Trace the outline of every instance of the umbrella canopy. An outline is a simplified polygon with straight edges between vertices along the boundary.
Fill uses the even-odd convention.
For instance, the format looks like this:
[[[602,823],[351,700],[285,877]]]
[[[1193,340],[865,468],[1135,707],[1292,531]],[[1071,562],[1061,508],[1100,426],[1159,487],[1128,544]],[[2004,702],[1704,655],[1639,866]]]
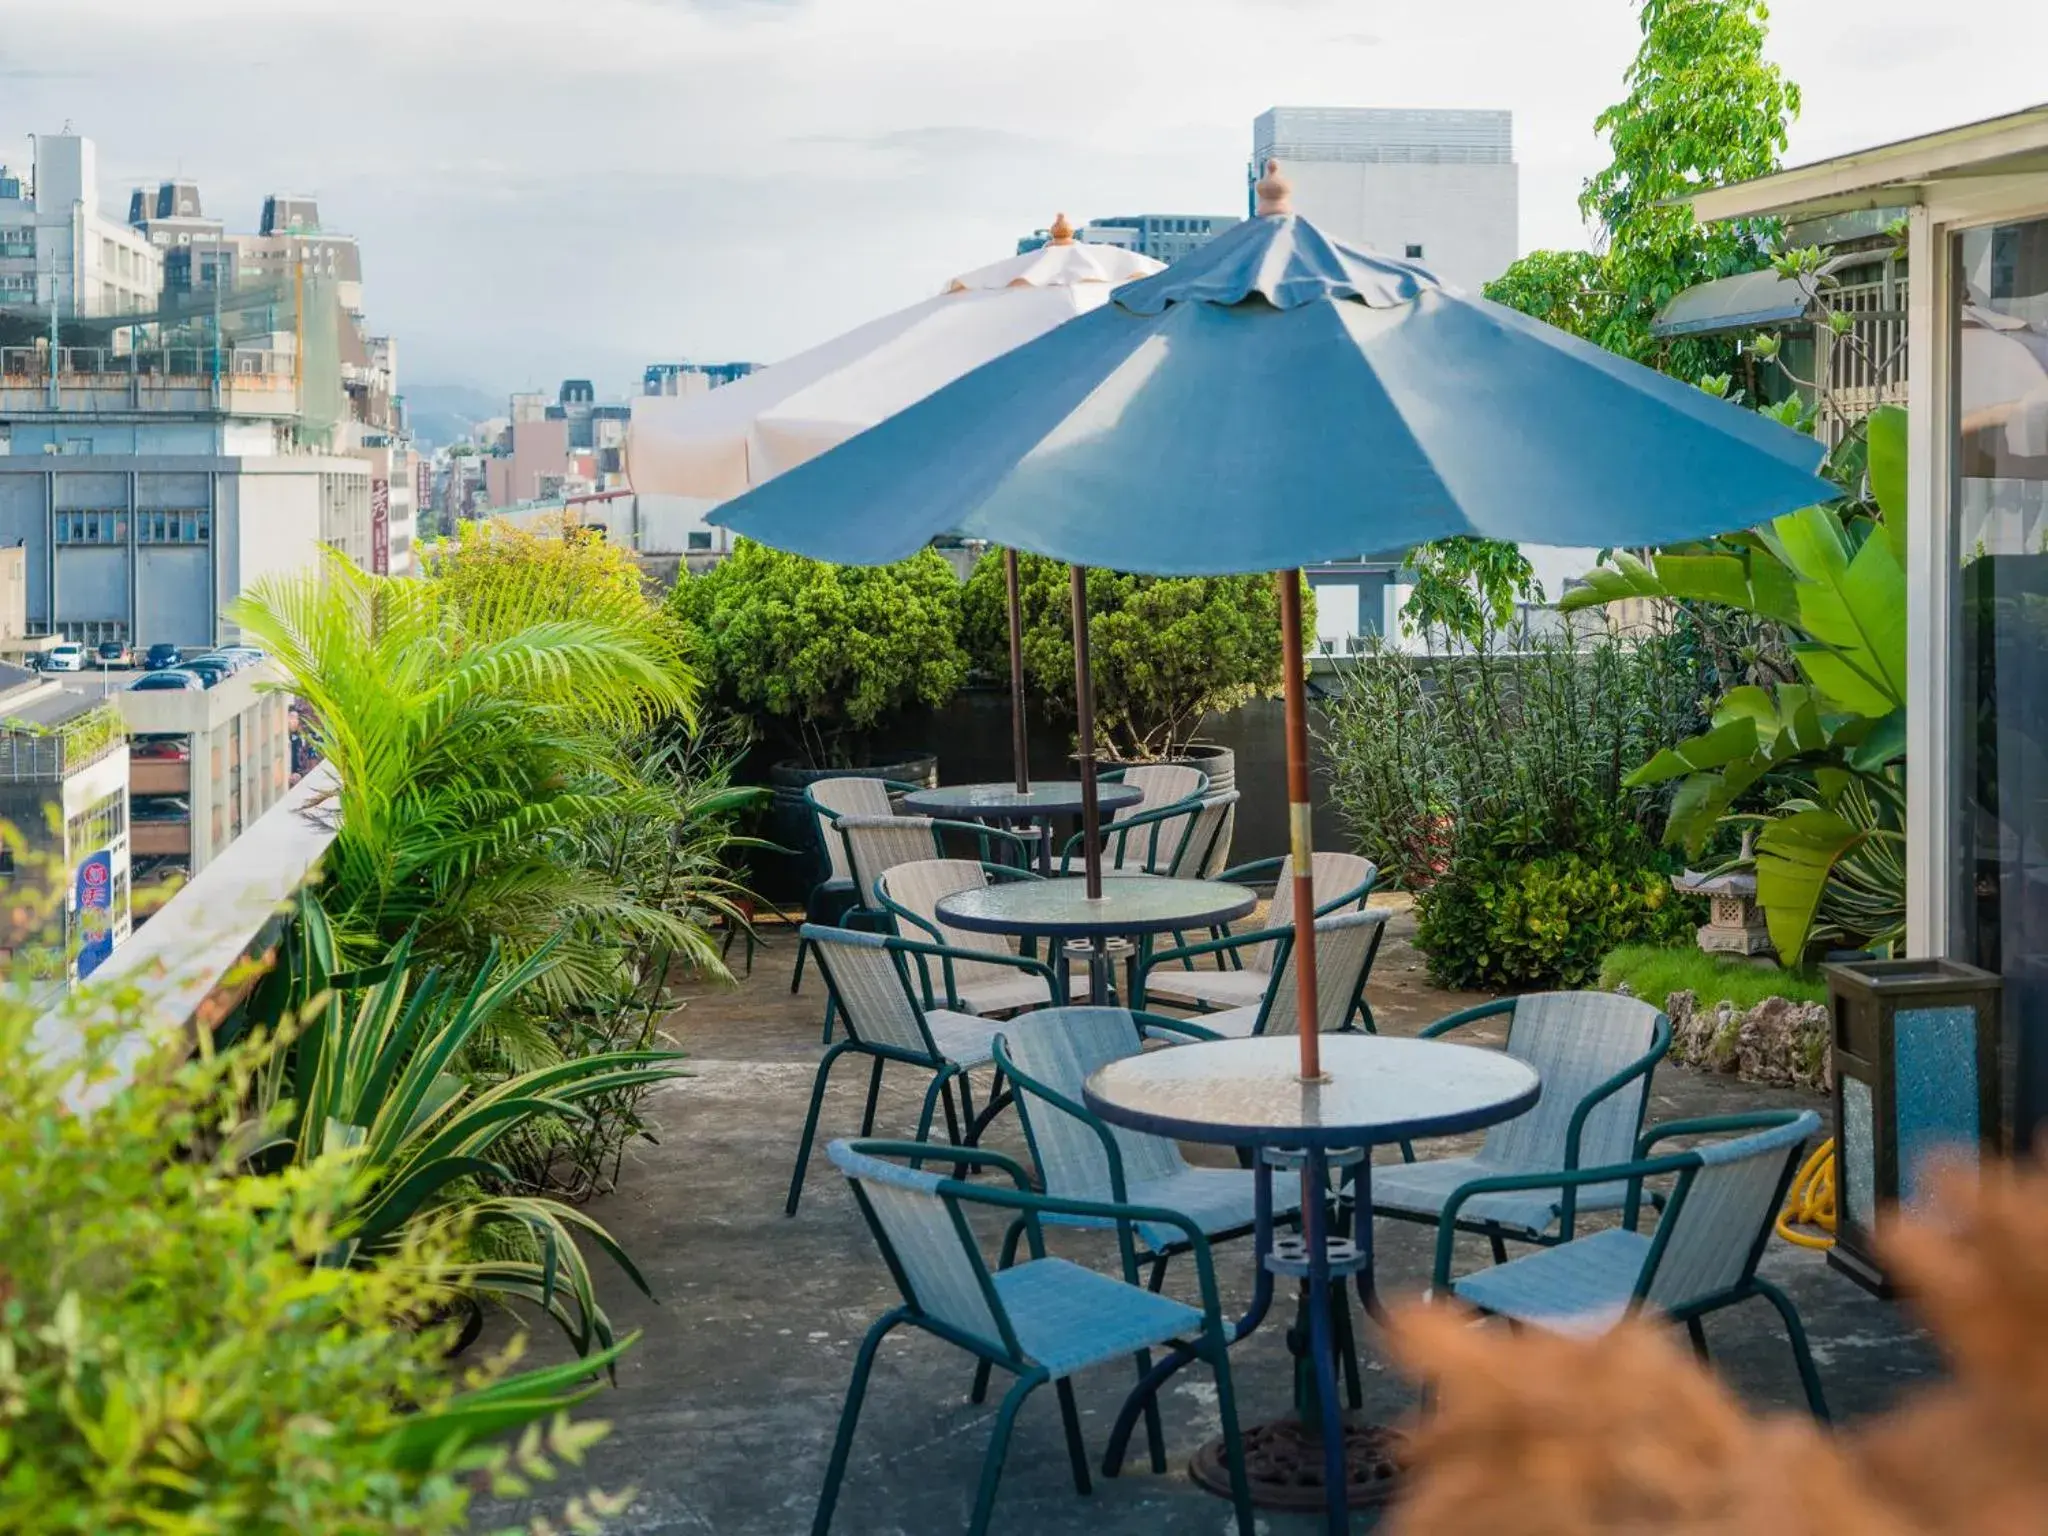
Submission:
[[[718,520],[752,537],[821,558],[860,563],[897,559],[952,531],[1082,564],[1167,575],[1280,570],[1302,1077],[1319,1077],[1312,856],[1298,567],[1321,560],[1396,551],[1455,534],[1558,544],[1660,544],[1720,533],[1840,494],[1814,473],[1824,451],[1817,442],[1506,309],[1456,293],[1422,267],[1342,245],[1291,213],[1278,166],[1269,165],[1256,216],[1160,275],[1118,290],[1112,303],[993,361],[826,455],[721,509]]]
[[[1106,303],[1114,286],[1163,270],[1159,262],[1120,248],[1076,242],[1062,215],[1047,246],[952,278],[941,293],[706,394],[637,401],[627,437],[627,474],[635,492],[725,500],[772,479],[900,411],[980,365]]]
[[[1343,246],[1291,213],[1250,219],[1160,275],[1119,289],[1109,304],[993,361],[807,467],[718,510],[713,519],[755,539],[848,563],[900,559],[939,534],[955,533],[1082,563],[1163,575],[1275,570],[1402,549],[1455,534],[1561,545],[1661,544],[1716,534],[1837,493],[1813,474],[1823,451],[1814,440],[1493,303],[1461,295],[1418,265]]]

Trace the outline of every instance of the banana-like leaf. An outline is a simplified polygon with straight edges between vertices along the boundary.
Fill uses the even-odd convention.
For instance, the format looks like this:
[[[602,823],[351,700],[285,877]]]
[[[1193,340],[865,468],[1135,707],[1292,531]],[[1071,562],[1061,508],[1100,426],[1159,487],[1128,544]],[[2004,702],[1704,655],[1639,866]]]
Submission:
[[[1898,406],[1881,406],[1866,418],[1867,471],[1871,495],[1882,513],[1882,531],[1902,569],[1907,563],[1906,539],[1907,519],[1907,411]]]
[[[1756,719],[1744,717],[1718,724],[1708,732],[1662,750],[1622,781],[1627,787],[1634,788],[1665,782],[1680,777],[1726,766],[1753,758],[1759,750],[1759,734]]]
[[[1853,746],[1848,759],[1850,767],[1862,773],[1874,773],[1887,766],[1904,761],[1906,750],[1906,710],[1901,708],[1872,723],[1862,740]]]
[[[1816,807],[1768,820],[1756,842],[1757,900],[1764,909],[1773,944],[1787,965],[1802,961],[1830,878],[1838,863],[1861,845],[1870,834],[1833,810]]]

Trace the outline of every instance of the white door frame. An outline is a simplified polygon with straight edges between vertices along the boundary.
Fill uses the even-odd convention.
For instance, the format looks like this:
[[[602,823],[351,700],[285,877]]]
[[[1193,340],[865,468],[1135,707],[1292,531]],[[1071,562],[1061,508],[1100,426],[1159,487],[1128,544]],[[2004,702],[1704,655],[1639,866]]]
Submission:
[[[1952,300],[1953,236],[1969,228],[2048,217],[2048,175],[1948,179],[1928,186],[1909,217],[1908,393],[1907,746],[1907,953],[1917,957],[1969,958],[1967,880],[1962,858],[1962,786],[1958,780],[1962,679],[1954,639],[1956,574],[1954,482],[1956,307]]]

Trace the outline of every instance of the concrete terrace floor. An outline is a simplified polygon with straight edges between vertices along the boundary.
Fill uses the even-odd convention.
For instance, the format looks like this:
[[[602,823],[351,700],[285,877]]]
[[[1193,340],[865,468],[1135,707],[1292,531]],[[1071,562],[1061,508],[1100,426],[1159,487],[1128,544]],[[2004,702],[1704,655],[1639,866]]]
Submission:
[[[809,974],[800,998],[788,993],[794,935],[775,928],[738,989],[697,988],[669,1023],[674,1040],[691,1055],[691,1077],[659,1093],[649,1108],[661,1139],[629,1150],[621,1190],[589,1207],[642,1267],[660,1302],[651,1305],[608,1269],[598,1277],[616,1327],[645,1334],[587,1410],[614,1425],[587,1467],[591,1485],[638,1490],[629,1514],[612,1528],[642,1536],[775,1536],[808,1530],[855,1352],[868,1323],[898,1300],[882,1262],[821,1142],[857,1131],[867,1070],[850,1063],[834,1076],[799,1216],[784,1217],[783,1198],[820,1048],[821,985]],[[898,1330],[882,1347],[833,1526],[843,1536],[916,1536],[964,1529],[995,1406],[967,1402],[972,1363],[962,1352],[912,1330]],[[1141,1456],[1084,1500],[1073,1490],[1053,1392],[1035,1393],[1019,1418],[993,1528],[1021,1532],[1227,1532],[1229,1505],[1193,1487],[1184,1473],[1189,1455],[1216,1431],[1213,1386],[1200,1366],[1181,1374],[1163,1397],[1170,1471],[1152,1476]],[[1820,1255],[1773,1241],[1763,1271],[1795,1297],[1811,1333],[1823,1380],[1838,1417],[1879,1411],[1938,1368],[1934,1351],[1905,1315],[1826,1269]],[[1707,1322],[1717,1365],[1756,1407],[1794,1408],[1803,1401],[1776,1316],[1760,1301]],[[1444,993],[1428,984],[1405,912],[1392,919],[1369,993],[1382,1032],[1408,1034],[1479,997]],[[1651,1122],[1767,1106],[1825,1104],[1793,1091],[1755,1087],[1669,1065],[1657,1072]],[[1232,1351],[1241,1414],[1248,1424],[1286,1411],[1290,1377],[1281,1330],[1271,1323]],[[1434,1231],[1406,1223],[1379,1223],[1380,1289],[1392,1301],[1414,1296],[1426,1282]],[[1109,1366],[1077,1380],[1084,1430],[1095,1462],[1132,1376]],[[926,1079],[905,1068],[886,1077],[877,1135],[908,1135]],[[1399,1416],[1416,1401],[1411,1385],[1373,1363],[1374,1331],[1366,1330],[1368,1414]],[[1239,1310],[1251,1284],[1248,1240],[1217,1250],[1226,1311]],[[1073,1232],[1051,1234],[1054,1252],[1114,1270],[1114,1240]],[[1322,1529],[1317,1519],[1262,1512],[1261,1529],[1277,1535]],[[991,1145],[1024,1156],[1014,1115],[992,1128]],[[1484,1243],[1472,1242],[1466,1267],[1484,1263]],[[1192,1280],[1178,1265],[1168,1290]]]

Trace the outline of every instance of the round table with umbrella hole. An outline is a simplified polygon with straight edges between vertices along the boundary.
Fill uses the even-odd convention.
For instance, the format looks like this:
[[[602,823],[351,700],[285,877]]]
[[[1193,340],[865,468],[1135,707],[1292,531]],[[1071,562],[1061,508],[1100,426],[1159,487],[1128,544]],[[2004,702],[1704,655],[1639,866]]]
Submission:
[[[939,900],[935,911],[942,924],[966,930],[1057,941],[1080,940],[1090,943],[1091,1001],[1105,1001],[1116,995],[1107,947],[1108,939],[1206,930],[1248,915],[1259,901],[1253,889],[1233,883],[1114,873],[1105,876],[1102,897],[1090,899],[1081,877],[1012,882],[954,893]]]
[[[1027,790],[1020,791],[1013,782],[980,783],[920,789],[904,796],[903,808],[907,813],[945,819],[1006,823],[1036,823],[1041,831],[1040,872],[1049,875],[1052,869],[1052,817],[1080,815],[1084,807],[1084,785],[1078,780],[1031,780]],[[1111,812],[1136,806],[1144,800],[1143,790],[1131,785],[1105,784],[1098,786],[1097,799],[1100,811]]]
[[[1195,1043],[1123,1058],[1094,1073],[1083,1086],[1086,1106],[1108,1123],[1142,1132],[1252,1152],[1257,1177],[1254,1297],[1233,1338],[1242,1338],[1265,1321],[1277,1276],[1301,1280],[1306,1327],[1294,1330],[1309,1356],[1298,1378],[1309,1389],[1294,1416],[1246,1431],[1247,1456],[1273,1464],[1271,1476],[1253,1479],[1254,1500],[1281,1507],[1324,1507],[1330,1532],[1345,1531],[1348,1506],[1390,1492],[1399,1436],[1381,1425],[1345,1424],[1337,1390],[1335,1305],[1344,1302],[1340,1275],[1351,1275],[1367,1313],[1380,1312],[1373,1276],[1370,1150],[1377,1145],[1473,1131],[1524,1113],[1538,1101],[1542,1082],[1532,1066],[1498,1051],[1428,1040],[1331,1033],[1321,1040],[1322,1078],[1304,1083],[1293,1036]],[[1119,1464],[1144,1401],[1194,1356],[1177,1349],[1130,1395],[1110,1440],[1109,1465]],[[1271,1180],[1276,1169],[1298,1169],[1303,1180],[1301,1235],[1274,1235]],[[1353,1233],[1329,1233],[1325,1196],[1332,1163],[1347,1166],[1354,1181]],[[1192,1470],[1200,1483],[1228,1494],[1219,1443],[1198,1453]]]

